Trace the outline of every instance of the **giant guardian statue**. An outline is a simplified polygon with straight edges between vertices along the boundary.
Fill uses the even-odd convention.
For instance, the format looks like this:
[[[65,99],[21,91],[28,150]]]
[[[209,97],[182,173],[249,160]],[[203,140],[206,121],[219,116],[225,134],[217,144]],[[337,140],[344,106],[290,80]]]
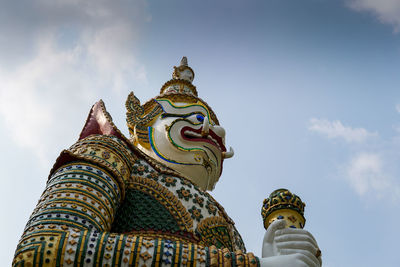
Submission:
[[[208,192],[213,189],[222,173],[224,160],[233,156],[233,148],[226,149],[225,130],[221,127],[216,115],[208,104],[198,97],[197,89],[192,83],[195,74],[184,56],[179,67],[174,67],[172,78],[163,85],[159,95],[143,104],[131,93],[126,101],[127,121],[130,137],[125,137],[114,124],[102,101],[97,102],[92,108],[77,142],[60,154],[51,171],[44,191],[25,228],[16,250],[12,266],[183,266],[321,266],[320,252],[317,243],[310,233],[302,228],[304,221],[302,215],[303,203],[294,195],[283,189],[275,191],[263,206],[264,224],[266,228],[262,250],[262,257],[257,257],[252,253],[246,253],[245,245],[232,220],[226,213],[223,208]],[[297,226],[290,223],[298,220]]]

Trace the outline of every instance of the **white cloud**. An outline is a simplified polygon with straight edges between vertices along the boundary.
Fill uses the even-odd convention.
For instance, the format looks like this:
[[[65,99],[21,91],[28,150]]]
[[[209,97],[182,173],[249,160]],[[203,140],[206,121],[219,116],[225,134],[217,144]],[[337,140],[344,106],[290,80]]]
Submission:
[[[365,11],[371,13],[377,17],[381,23],[389,24],[393,26],[395,32],[399,32],[400,28],[400,1],[398,0],[347,0],[347,5],[352,9],[361,12]]]
[[[350,143],[355,142],[359,143],[364,142],[367,138],[378,135],[376,133],[372,133],[363,128],[352,128],[344,125],[339,121],[329,121],[325,119],[321,119],[311,118],[310,123],[309,130],[322,134],[331,139],[334,138],[343,138],[345,141]]]
[[[400,104],[397,104],[395,107],[396,111],[400,113]]]
[[[359,153],[351,160],[346,169],[346,177],[351,186],[359,196],[364,196],[368,194],[372,194],[377,197],[380,198],[384,196],[394,199],[398,199],[400,196],[400,186],[394,182],[388,174],[384,172],[383,166],[384,164],[381,156],[374,153]]]
[[[12,2],[4,3],[1,21],[7,21],[7,25],[0,23],[2,34],[0,38],[0,119],[0,127],[6,130],[18,145],[34,152],[46,167],[54,158],[54,147],[60,146],[60,140],[67,139],[65,146],[76,140],[70,140],[69,127],[74,127],[74,137],[79,136],[75,129],[81,129],[91,105],[103,95],[122,92],[128,93],[133,82],[146,83],[146,74],[144,69],[136,59],[135,51],[140,35],[141,26],[148,21],[145,2],[140,0],[136,1],[73,1],[52,1],[43,0],[39,1],[27,1],[26,6]],[[7,42],[1,42],[3,37],[7,36]],[[9,14],[6,19],[3,14]]]
[[[354,128],[344,125],[339,121],[329,121],[325,119],[320,119],[312,118],[310,122],[309,130],[319,133],[329,138],[340,138],[349,143],[360,143],[362,146],[357,147],[356,153],[345,166],[340,168],[340,176],[344,178],[350,186],[360,197],[372,199],[386,197],[391,200],[396,201],[400,200],[400,185],[393,177],[397,177],[396,172],[396,168],[393,164],[398,154],[392,150],[396,144],[394,143],[389,147],[385,147],[385,143],[377,140],[379,145],[372,152],[366,153],[360,149],[365,149],[365,145],[371,145],[364,142],[369,138],[377,135],[377,133],[372,133],[363,128]]]

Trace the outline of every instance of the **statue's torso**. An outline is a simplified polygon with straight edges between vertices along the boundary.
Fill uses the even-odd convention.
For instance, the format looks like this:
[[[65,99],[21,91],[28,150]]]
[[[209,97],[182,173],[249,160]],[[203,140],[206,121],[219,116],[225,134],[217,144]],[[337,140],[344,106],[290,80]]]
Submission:
[[[170,169],[144,154],[127,139],[114,125],[111,118],[105,109],[104,105],[101,101],[92,108],[84,128],[80,136],[80,140],[67,150],[63,152],[55,164],[51,173],[64,163],[76,159],[92,162],[111,171],[121,188],[121,195],[116,196],[120,199],[111,227],[110,231],[116,233],[128,233],[151,237],[156,237],[178,241],[185,241],[206,246],[214,245],[218,248],[226,248],[232,251],[239,250],[246,251],[239,233],[234,226],[234,222],[229,218],[222,207],[206,192],[197,187],[189,180],[184,178],[178,173]]]
[[[232,221],[226,214],[222,207],[207,193],[203,191],[186,179],[173,175],[160,173],[156,170],[144,159],[139,158],[133,163],[131,176],[127,184],[124,198],[117,212],[112,228],[113,232],[138,234],[146,236],[159,237],[174,240],[188,241],[207,246],[214,245],[220,248],[225,247],[232,251],[239,249],[245,251],[243,242]]]

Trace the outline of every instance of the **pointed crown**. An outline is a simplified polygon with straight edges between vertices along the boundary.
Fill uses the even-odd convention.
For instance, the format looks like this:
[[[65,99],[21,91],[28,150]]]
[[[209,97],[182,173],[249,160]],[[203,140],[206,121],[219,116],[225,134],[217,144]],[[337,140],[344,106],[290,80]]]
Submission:
[[[176,93],[195,96],[196,97],[198,96],[196,88],[192,83],[195,75],[193,69],[188,66],[188,62],[186,57],[183,57],[178,67],[174,66],[174,70],[172,75],[172,79],[166,82],[162,87],[160,91],[160,95],[171,94],[176,94]]]
[[[192,68],[188,66],[188,62],[187,57],[184,56],[181,60],[179,67],[174,66],[174,70],[172,75],[172,79],[168,81],[161,87],[160,94],[154,99],[167,98],[175,102],[195,103],[199,101],[205,105],[208,109],[210,111],[210,115],[214,122],[219,125],[217,117],[211,108],[205,101],[198,97],[198,94],[196,88],[192,83],[194,76],[194,72]]]
[[[198,97],[196,88],[192,83],[194,76],[194,71],[188,65],[187,58],[183,57],[178,67],[175,66],[172,76],[172,79],[166,82],[162,87],[159,95],[152,99],[151,99],[141,106],[140,100],[131,92],[126,100],[127,116],[127,123],[131,134],[136,133],[142,141],[146,142],[147,138],[147,126],[152,123],[155,118],[162,112],[161,106],[157,103],[156,99],[166,98],[174,102],[195,103],[199,101],[207,107],[210,112],[210,116],[215,123],[219,125],[219,122],[215,114],[209,105],[203,100]]]

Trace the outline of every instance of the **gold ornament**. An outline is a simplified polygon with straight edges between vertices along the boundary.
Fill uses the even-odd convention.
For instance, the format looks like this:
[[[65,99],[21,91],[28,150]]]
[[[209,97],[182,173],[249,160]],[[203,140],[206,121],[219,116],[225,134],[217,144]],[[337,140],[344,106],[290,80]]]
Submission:
[[[304,211],[305,203],[301,201],[300,197],[292,193],[286,189],[277,189],[270,194],[269,198],[264,200],[262,208],[261,213],[264,223],[264,228],[267,229],[270,224],[274,221],[278,219],[282,219],[286,220],[286,228],[303,228],[305,224]]]

